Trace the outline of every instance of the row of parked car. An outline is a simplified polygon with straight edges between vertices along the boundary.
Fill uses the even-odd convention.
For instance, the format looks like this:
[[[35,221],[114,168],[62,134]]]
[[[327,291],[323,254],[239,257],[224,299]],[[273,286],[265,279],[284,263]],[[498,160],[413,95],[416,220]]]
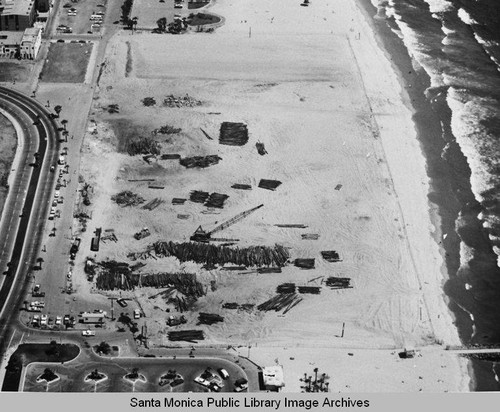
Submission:
[[[63,316],[50,316],[46,314],[35,314],[31,321],[32,326],[36,327],[45,328],[61,328],[63,325],[67,328],[75,326],[76,320],[74,316],[67,314]],[[40,304],[40,302],[37,303]]]

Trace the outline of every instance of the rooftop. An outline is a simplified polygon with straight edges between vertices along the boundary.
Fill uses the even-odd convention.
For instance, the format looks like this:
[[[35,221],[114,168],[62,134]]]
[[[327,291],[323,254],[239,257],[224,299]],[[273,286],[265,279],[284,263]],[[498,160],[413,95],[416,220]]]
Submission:
[[[22,32],[0,31],[0,44],[5,45],[7,45],[20,44],[24,33]]]
[[[27,28],[24,32],[22,39],[22,42],[35,42],[37,37],[38,37],[40,30],[40,28],[33,27],[31,28]]]
[[[280,365],[275,365],[273,366],[265,367],[262,369],[264,385],[274,386],[279,387],[285,386],[284,382],[284,378],[283,367]]]
[[[0,15],[29,15],[35,3],[34,0],[0,0]]]

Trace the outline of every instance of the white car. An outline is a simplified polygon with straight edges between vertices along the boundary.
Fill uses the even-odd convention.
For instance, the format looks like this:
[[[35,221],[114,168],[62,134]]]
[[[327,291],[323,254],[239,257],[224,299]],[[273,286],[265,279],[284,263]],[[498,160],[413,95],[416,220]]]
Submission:
[[[62,317],[60,316],[56,316],[55,325],[61,325],[62,323]]]
[[[60,194],[60,191],[58,190],[56,190],[54,196],[56,199],[59,198]]]
[[[82,336],[95,336],[95,332],[90,330],[86,330],[82,331]]]
[[[194,381],[202,385],[203,386],[208,387],[210,385],[210,381],[209,383],[208,381],[204,379],[199,376],[195,378]]]

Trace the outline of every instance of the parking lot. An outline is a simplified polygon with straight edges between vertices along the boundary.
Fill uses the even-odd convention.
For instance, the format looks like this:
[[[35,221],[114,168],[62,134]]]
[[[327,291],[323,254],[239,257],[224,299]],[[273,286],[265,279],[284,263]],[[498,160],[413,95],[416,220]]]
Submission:
[[[75,34],[93,34],[100,33],[106,12],[106,0],[81,0],[74,2],[71,0],[67,1],[65,0],[59,10],[56,17],[55,27],[58,34],[70,33]],[[96,16],[102,16],[101,22]],[[93,15],[95,16],[94,20],[90,20]],[[62,29],[57,30],[57,26]],[[70,30],[65,30],[66,26]]]

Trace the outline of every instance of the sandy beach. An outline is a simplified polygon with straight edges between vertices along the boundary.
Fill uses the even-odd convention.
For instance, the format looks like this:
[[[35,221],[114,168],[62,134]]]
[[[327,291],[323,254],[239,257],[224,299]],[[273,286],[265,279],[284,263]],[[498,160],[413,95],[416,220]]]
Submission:
[[[211,228],[247,209],[263,204],[263,208],[223,232],[225,238],[239,238],[238,247],[280,244],[290,249],[291,258],[316,258],[315,270],[304,270],[289,264],[281,273],[265,274],[202,269],[200,264],[182,263],[172,257],[145,260],[141,273],[192,271],[208,289],[213,281],[216,287],[197,301],[192,311],[185,314],[188,327],[195,327],[199,311],[224,315],[224,323],[197,326],[206,333],[202,345],[231,346],[260,365],[279,363],[284,367],[287,392],[300,392],[300,377],[317,367],[331,377],[331,392],[455,392],[468,390],[467,360],[445,350],[446,346],[461,345],[443,294],[444,262],[437,240],[441,237],[428,207],[429,178],[412,117],[414,113],[402,78],[378,42],[365,14],[354,4],[331,0],[301,7],[286,0],[264,1],[220,0],[206,10],[225,17],[225,24],[213,33],[190,33],[179,36],[120,31],[109,43],[82,150],[80,181],[92,185],[89,228],[85,232],[74,229],[82,239],[82,250],[73,269],[73,285],[81,299],[109,304],[107,298],[93,293],[83,269],[86,256],[134,263],[126,256],[158,240],[186,242],[197,227]],[[172,160],[154,159],[149,163],[125,153],[129,138],[146,135],[166,124],[183,129],[179,134],[157,136],[163,152],[189,156],[218,155],[222,160],[216,165],[203,169],[187,169]],[[303,300],[285,315],[277,312],[222,310],[223,301],[258,305],[275,295],[276,287],[284,282],[321,286],[320,295],[302,295]],[[124,294],[136,300],[144,312],[152,347],[168,346],[165,300],[149,298],[158,290],[142,288]],[[219,214],[208,214],[202,205],[188,201],[183,205],[171,205],[172,198],[187,198],[193,189],[230,195]],[[242,148],[218,144],[219,126],[224,121],[246,123],[250,140]],[[109,199],[122,190],[133,190],[148,201],[158,197],[166,201],[153,211],[119,207]],[[119,242],[106,242],[95,255],[88,252],[94,228],[112,229]],[[204,103],[197,107],[169,108],[160,104],[170,95],[194,97]],[[352,289],[331,290],[322,283],[329,276],[350,277]],[[274,192],[256,187],[260,179],[274,179],[283,182]],[[343,261],[330,263],[320,257],[323,250],[337,250]],[[397,353],[404,348],[419,348],[419,356],[402,361]],[[152,235],[137,241],[132,236],[146,226]],[[163,190],[153,189],[136,179],[153,179]],[[230,188],[235,183],[252,185],[252,191],[240,191]],[[304,224],[306,229],[280,228],[275,224]],[[151,96],[159,103],[147,108],[140,100]],[[254,146],[262,141],[268,153],[261,157]],[[121,111],[112,115],[105,110],[111,104],[118,104]],[[301,239],[306,233],[319,235],[316,241]],[[209,141],[201,129],[215,139]]]

